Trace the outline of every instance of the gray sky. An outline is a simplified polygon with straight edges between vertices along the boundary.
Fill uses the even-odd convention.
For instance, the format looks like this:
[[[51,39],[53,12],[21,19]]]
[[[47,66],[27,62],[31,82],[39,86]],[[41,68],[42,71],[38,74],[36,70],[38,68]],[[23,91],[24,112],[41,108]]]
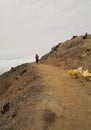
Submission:
[[[83,34],[86,32],[91,33],[91,15],[90,17],[91,9],[91,0],[4,0],[0,1],[0,59],[14,59],[24,58],[29,56],[33,57],[37,52],[41,56],[50,51],[51,47],[52,47],[58,43],[66,40],[71,38],[74,35],[78,35]]]

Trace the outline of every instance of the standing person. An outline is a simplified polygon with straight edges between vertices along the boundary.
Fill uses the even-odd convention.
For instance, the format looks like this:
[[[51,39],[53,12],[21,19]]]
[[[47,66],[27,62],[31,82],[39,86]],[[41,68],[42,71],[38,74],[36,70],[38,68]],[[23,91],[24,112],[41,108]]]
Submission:
[[[37,54],[35,55],[36,63],[40,62],[39,61],[39,55]]]

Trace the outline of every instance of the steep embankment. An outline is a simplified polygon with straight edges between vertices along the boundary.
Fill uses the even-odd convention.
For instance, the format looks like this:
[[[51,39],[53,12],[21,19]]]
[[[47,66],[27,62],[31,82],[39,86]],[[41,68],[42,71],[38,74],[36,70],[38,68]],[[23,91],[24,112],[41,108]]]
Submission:
[[[9,107],[7,111],[2,114],[1,112],[0,116],[0,120],[1,124],[0,129],[3,130],[56,130],[61,130],[59,129],[68,130],[87,130],[85,129],[90,130],[91,128],[91,82],[81,79],[71,79],[67,72],[64,70],[58,68],[51,65],[39,64],[38,65],[34,64],[26,64],[24,65],[19,67],[15,69],[16,71],[13,70],[13,72],[6,73],[8,76],[8,81],[10,78],[11,73],[12,73],[12,77],[13,79],[16,74],[18,79],[14,79],[14,81],[11,87],[6,90],[8,91],[2,91],[5,92],[1,95],[0,100],[0,108],[7,102],[9,102]]]
[[[79,67],[80,66],[84,66],[84,68],[89,70],[90,72],[91,70],[91,59],[90,61],[91,57],[91,35],[86,35],[88,36],[84,35],[86,36],[79,36],[75,37],[70,40],[65,41],[67,42],[61,43],[60,43],[54,47],[52,49],[50,52],[42,57],[41,62],[44,63],[50,64],[64,68],[70,68],[70,69]]]
[[[39,100],[41,100],[42,94],[44,87],[42,83],[42,79],[41,78],[33,66],[34,65],[28,64],[23,64],[25,65],[21,65],[15,68],[13,68],[8,72],[0,76],[0,130],[24,130],[22,129],[27,130],[32,129],[37,121],[35,117],[35,113],[36,105],[37,105]],[[34,121],[35,123],[32,122]]]

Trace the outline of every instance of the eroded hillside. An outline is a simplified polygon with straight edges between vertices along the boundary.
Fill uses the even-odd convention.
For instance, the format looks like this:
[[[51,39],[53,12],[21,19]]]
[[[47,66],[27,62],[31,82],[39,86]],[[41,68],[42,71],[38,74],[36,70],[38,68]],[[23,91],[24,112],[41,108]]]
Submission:
[[[34,67],[30,64],[24,64],[17,67],[13,68],[8,72],[7,72],[0,76],[0,130],[22,130],[24,129],[29,130],[26,128],[27,127],[23,125],[26,120],[26,117],[29,121],[31,118],[31,115],[33,115],[34,115],[34,109],[33,111],[34,106],[36,108],[37,103],[40,99],[39,95],[41,94],[42,97],[41,91],[42,92],[44,88],[44,87],[42,83],[42,80],[40,76],[36,71]],[[28,107],[28,102],[30,105],[29,109]],[[22,122],[22,126],[20,126],[21,124]],[[29,113],[31,113],[32,114],[30,115]],[[21,108],[22,106],[22,110]],[[24,123],[23,121],[24,119]],[[31,123],[32,125],[32,121]],[[30,124],[28,125],[30,126]],[[31,124],[31,128],[32,126]],[[30,128],[29,126],[28,128]]]
[[[44,63],[50,64],[64,68],[70,68],[70,69],[79,67],[80,66],[84,66],[84,68],[90,70],[91,72],[91,59],[90,61],[91,57],[91,35],[86,35],[88,36],[83,35],[82,36],[78,36],[66,41],[67,42],[61,43],[60,43],[54,47],[52,49],[50,52],[42,57],[41,62]]]
[[[31,63],[27,63],[16,67],[5,73],[0,76],[0,130],[62,130],[91,130],[91,77],[88,81],[86,78],[82,77],[75,78],[70,76],[68,73],[68,69],[76,68],[82,66],[90,71],[91,61],[90,63],[91,53],[90,49],[91,47],[91,35],[86,36],[82,36],[76,37],[64,43],[61,43],[56,46],[52,48],[51,52],[50,52],[41,59],[39,64]]]

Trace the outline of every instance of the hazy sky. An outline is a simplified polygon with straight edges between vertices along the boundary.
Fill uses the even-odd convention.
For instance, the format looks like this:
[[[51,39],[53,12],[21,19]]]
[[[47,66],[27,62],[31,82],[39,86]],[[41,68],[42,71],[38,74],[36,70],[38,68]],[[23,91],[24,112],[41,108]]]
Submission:
[[[86,32],[91,33],[91,15],[90,17],[91,9],[91,0],[3,0],[1,1],[0,2],[0,59],[12,59],[16,58],[16,59],[28,57],[28,56],[33,57],[37,52],[41,56],[45,54],[47,52],[55,45],[60,42],[62,42],[66,40],[71,38],[74,35],[78,35],[83,34]]]

